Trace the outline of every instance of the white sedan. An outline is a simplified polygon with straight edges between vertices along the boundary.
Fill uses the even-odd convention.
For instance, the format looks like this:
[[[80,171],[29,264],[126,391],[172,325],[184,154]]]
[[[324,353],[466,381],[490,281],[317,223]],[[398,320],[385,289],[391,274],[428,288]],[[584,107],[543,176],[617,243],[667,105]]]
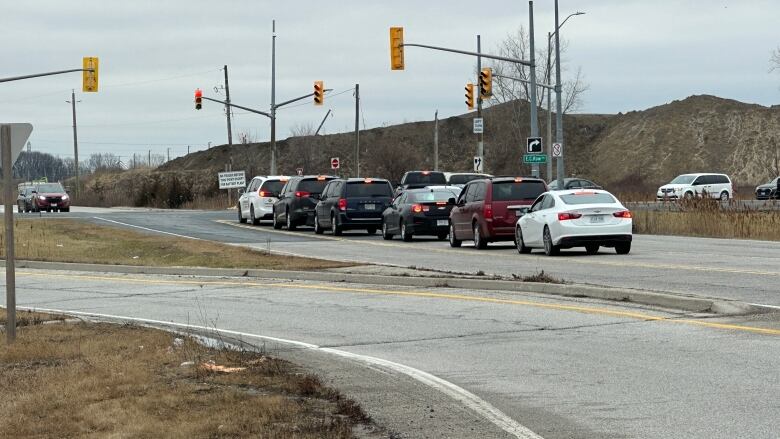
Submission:
[[[615,248],[617,254],[628,254],[631,248],[632,236],[632,214],[609,192],[602,190],[563,190],[546,192],[539,196],[528,210],[516,223],[515,238],[517,248],[520,253],[530,253],[533,248],[543,248],[546,254],[551,256],[558,254],[560,249],[584,246],[588,254],[596,254],[601,246]]]

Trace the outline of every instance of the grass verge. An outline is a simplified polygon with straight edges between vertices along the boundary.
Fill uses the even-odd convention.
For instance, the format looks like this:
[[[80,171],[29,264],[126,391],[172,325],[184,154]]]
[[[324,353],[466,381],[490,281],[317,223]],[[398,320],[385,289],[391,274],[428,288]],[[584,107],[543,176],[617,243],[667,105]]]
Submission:
[[[270,255],[262,251],[212,242],[165,236],[145,234],[125,229],[105,226],[65,219],[21,220],[15,222],[15,250],[17,259],[42,261],[110,264],[160,266],[188,266],[222,268],[274,269],[283,270],[310,270],[354,266],[354,264],[291,256]],[[3,229],[0,233],[0,257],[5,258],[5,234]]]
[[[780,212],[772,211],[738,210],[721,210],[717,208],[700,208],[681,211],[633,211],[634,232],[640,234],[673,235],[720,238],[752,239],[780,241]]]
[[[17,343],[0,346],[0,421],[0,437],[34,437],[41,438],[84,437],[249,438],[353,438],[353,426],[370,420],[357,404],[322,384],[317,377],[303,373],[293,364],[256,353],[207,348],[186,337],[179,338],[167,332],[133,326],[78,323],[28,326],[19,331]],[[214,365],[239,368],[235,372],[223,373],[214,371]],[[181,366],[185,362],[194,362],[193,366]]]
[[[17,327],[26,326],[31,326],[43,323],[45,321],[61,321],[66,319],[66,316],[48,314],[44,314],[32,311],[17,310],[16,315]],[[5,308],[0,308],[0,325],[5,325],[7,321],[7,316]]]

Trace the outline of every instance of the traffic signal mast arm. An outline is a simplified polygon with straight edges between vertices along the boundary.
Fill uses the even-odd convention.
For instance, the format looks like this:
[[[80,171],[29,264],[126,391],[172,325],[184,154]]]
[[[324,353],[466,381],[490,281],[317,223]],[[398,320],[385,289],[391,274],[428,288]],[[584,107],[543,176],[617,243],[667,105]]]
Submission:
[[[428,45],[408,43],[401,43],[399,47],[418,47],[449,52],[470,55],[478,57],[487,58],[521,64],[530,67],[535,67],[530,61],[522,60],[520,59],[482,53],[446,48]]]
[[[94,69],[70,69],[68,70],[56,71],[36,74],[13,77],[5,78],[0,78],[0,83],[33,78],[47,76],[55,75],[74,72],[94,72]]]
[[[507,79],[521,82],[529,84],[532,82],[530,80],[499,74],[493,73],[492,77],[495,77]],[[551,85],[537,82],[537,86],[552,90],[553,92],[556,89],[554,85]]]
[[[210,98],[205,96],[201,96],[202,99],[211,101],[215,102],[232,107],[235,107],[247,111],[254,113],[263,115],[267,117],[272,118],[270,113],[238,105],[233,103]],[[275,108],[278,108],[288,104],[302,100],[310,97],[314,95],[314,93],[310,93],[281,103],[275,105]],[[325,91],[332,91],[332,89],[325,89]]]

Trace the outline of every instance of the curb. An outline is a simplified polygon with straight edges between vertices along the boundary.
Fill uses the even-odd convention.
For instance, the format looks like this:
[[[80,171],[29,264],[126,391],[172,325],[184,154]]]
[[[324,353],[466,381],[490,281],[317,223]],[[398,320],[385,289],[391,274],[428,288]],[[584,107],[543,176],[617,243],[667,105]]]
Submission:
[[[294,280],[357,283],[379,285],[392,285],[418,287],[437,287],[534,293],[568,297],[583,297],[614,301],[619,301],[675,309],[692,312],[706,312],[718,314],[738,314],[762,312],[767,310],[762,306],[735,301],[711,298],[687,296],[623,288],[591,286],[587,285],[539,283],[528,282],[449,277],[425,277],[358,274],[316,271],[312,272],[256,269],[209,268],[203,267],[162,267],[92,264],[32,261],[16,261],[16,267],[21,268],[138,274],[209,276],[242,277]]]

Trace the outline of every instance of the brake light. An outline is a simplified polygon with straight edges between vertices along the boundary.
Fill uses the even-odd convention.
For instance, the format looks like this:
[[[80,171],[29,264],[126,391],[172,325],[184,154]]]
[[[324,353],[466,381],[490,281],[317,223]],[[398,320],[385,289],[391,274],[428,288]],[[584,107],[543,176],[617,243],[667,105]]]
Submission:
[[[347,200],[343,198],[340,198],[338,202],[338,207],[340,211],[346,211],[347,209]]]
[[[441,202],[436,202],[437,205],[442,206],[447,204],[447,202],[439,201]]]
[[[559,221],[570,220],[579,218],[583,215],[579,213],[563,212],[562,213],[558,213],[558,219]]]
[[[267,192],[262,190],[259,190],[258,193],[259,196],[262,197],[270,196],[271,195]]]
[[[295,193],[295,197],[299,198],[308,197],[310,196],[310,192],[302,191],[296,191]]]
[[[628,219],[632,218],[632,214],[630,211],[626,210],[625,211],[621,211],[613,213],[613,217],[614,216],[618,218],[624,218]]]
[[[418,213],[425,212],[429,211],[429,206],[425,206],[420,204],[415,204],[412,206],[412,210],[414,213]]]
[[[520,177],[515,177],[514,182],[522,182],[522,178]]]
[[[422,171],[422,175],[429,175],[430,173],[430,171]]]
[[[485,204],[483,208],[483,214],[485,219],[492,219],[493,217],[492,204]]]
[[[325,178],[324,176],[318,176],[317,179],[318,181],[322,181],[326,179]]]
[[[374,181],[370,178],[365,178],[364,181],[366,183],[371,183]]]

